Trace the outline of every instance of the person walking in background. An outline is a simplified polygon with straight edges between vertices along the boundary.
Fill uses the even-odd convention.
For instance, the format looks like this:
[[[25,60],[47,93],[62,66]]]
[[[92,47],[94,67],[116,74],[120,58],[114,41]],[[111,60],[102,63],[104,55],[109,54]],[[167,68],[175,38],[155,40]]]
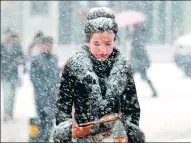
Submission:
[[[152,92],[152,97],[157,97],[157,93],[151,81],[148,77],[148,73],[147,71],[150,66],[150,60],[148,56],[147,51],[145,47],[146,43],[148,37],[147,32],[145,28],[139,24],[135,24],[134,27],[134,32],[131,45],[132,45],[132,48],[130,56],[132,68],[133,70],[133,74],[138,73],[140,73],[142,80],[146,81],[150,87],[153,93]]]
[[[19,65],[24,65],[25,61],[24,62],[24,57],[23,48],[20,42],[19,43],[19,38],[17,34],[16,33],[12,33],[7,37],[7,41],[5,43],[1,44],[1,78],[4,95],[4,121],[7,121],[13,118],[13,112],[14,104],[15,100],[16,88],[19,82],[19,75],[18,71]]]
[[[58,64],[58,59],[56,55],[52,54],[53,42],[53,41],[52,37],[43,37],[42,40],[42,50],[40,54],[34,57],[31,63],[31,67],[30,76],[34,89],[35,95],[35,104],[38,117],[40,121],[40,132],[38,136],[38,142],[48,142],[52,131],[55,108],[55,104],[59,85],[60,76]]]
[[[42,39],[44,35],[43,32],[39,31],[35,34],[35,35],[32,42],[31,43],[28,47],[27,51],[26,60],[27,60],[26,65],[25,71],[27,72],[31,71],[30,70],[31,65],[30,65],[33,58],[35,56],[39,55],[41,52]]]

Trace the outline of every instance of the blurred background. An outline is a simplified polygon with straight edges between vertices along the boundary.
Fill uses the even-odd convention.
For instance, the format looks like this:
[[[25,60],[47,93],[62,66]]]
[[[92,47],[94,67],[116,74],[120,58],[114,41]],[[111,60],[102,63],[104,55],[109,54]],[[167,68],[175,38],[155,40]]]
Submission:
[[[84,43],[84,27],[87,13],[90,8],[103,6],[110,7],[117,15],[125,11],[135,11],[140,12],[147,17],[141,24],[148,35],[144,37],[147,42],[146,49],[151,60],[151,65],[148,71],[148,75],[156,89],[158,95],[155,99],[150,96],[152,91],[148,86],[141,78],[139,74],[135,74],[134,76],[142,112],[141,113],[140,127],[145,132],[147,141],[151,142],[164,141],[185,140],[191,138],[191,107],[190,103],[191,99],[191,92],[190,88],[191,82],[191,11],[191,1],[102,1],[1,1],[1,44],[6,40],[8,31],[16,32],[23,47],[24,55],[27,55],[28,48],[35,35],[39,31],[54,38],[53,52],[59,57],[59,66],[63,66],[69,56],[79,47]],[[2,123],[1,130],[1,141],[6,142],[22,141],[24,142],[28,141],[29,133],[29,119],[36,116],[34,101],[34,91],[28,73],[22,73],[19,67],[19,74],[22,84],[16,90],[14,113],[14,120],[8,123]],[[124,26],[119,26],[119,35],[120,39],[118,47],[129,59],[132,47],[131,45],[133,34],[133,27],[130,23]],[[124,17],[124,21],[118,21],[125,24],[125,19],[131,19],[133,17]],[[3,116],[3,101],[0,108]],[[1,95],[5,92],[1,89]],[[4,96],[1,96],[1,102]]]

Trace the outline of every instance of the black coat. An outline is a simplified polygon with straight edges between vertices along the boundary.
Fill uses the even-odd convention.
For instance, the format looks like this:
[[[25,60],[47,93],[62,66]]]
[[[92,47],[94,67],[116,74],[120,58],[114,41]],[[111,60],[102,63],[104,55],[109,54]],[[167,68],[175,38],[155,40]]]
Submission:
[[[56,122],[58,126],[64,122],[72,118],[72,109],[73,103],[75,108],[75,120],[79,123],[83,123],[91,121],[100,118],[106,114],[111,113],[115,113],[121,111],[123,114],[123,120],[124,126],[127,126],[128,121],[129,122],[137,126],[139,125],[140,112],[140,108],[136,92],[135,84],[133,78],[131,71],[131,67],[124,57],[122,57],[118,50],[114,48],[114,51],[111,55],[106,61],[102,62],[97,60],[90,52],[87,46],[82,46],[67,62],[62,75],[60,88],[59,95],[57,103]],[[70,133],[71,136],[71,130]]]
[[[23,56],[24,58],[23,47],[19,44],[14,46],[10,46],[10,47],[6,44],[1,44],[1,77],[2,79],[13,83],[17,83],[18,79],[18,68],[21,63],[22,65]]]
[[[42,108],[49,107],[50,109],[54,107],[55,106],[56,98],[58,93],[60,78],[60,76],[58,64],[58,60],[57,56],[53,54],[42,53],[37,56],[35,56],[31,63],[31,67],[30,76],[35,92],[35,97],[37,106],[42,109]]]

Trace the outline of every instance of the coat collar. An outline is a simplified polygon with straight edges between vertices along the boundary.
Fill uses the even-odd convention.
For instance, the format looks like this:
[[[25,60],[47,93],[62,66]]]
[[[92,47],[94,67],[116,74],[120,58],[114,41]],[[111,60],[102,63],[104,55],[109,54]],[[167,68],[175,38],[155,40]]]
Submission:
[[[128,80],[127,74],[129,65],[126,60],[120,53],[116,56],[115,61],[111,70],[108,78],[106,82],[106,88],[107,88],[106,92],[105,99],[102,98],[101,89],[99,83],[98,76],[95,74],[91,60],[89,56],[89,53],[86,46],[82,46],[67,62],[70,72],[73,76],[76,76],[79,81],[83,84],[85,84],[85,87],[90,88],[92,89],[90,95],[89,93],[90,109],[89,115],[91,120],[96,120],[97,115],[96,115],[101,109],[102,115],[113,111],[109,110],[112,108],[107,108],[107,106],[113,104],[120,97],[127,86],[128,82],[127,80]]]

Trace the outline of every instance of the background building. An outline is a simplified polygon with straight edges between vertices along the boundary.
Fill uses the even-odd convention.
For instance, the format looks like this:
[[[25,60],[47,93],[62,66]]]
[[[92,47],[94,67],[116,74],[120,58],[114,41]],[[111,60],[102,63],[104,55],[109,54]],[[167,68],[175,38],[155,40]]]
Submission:
[[[58,18],[58,1],[1,1],[1,5],[3,3],[4,6],[8,4],[10,6],[7,6],[1,9],[1,29],[2,33],[5,29],[10,28],[17,32],[20,36],[23,43],[25,50],[29,44],[32,40],[36,32],[40,30],[46,34],[52,36],[54,39],[56,44],[57,43],[58,35],[58,23],[59,25]]]
[[[1,27],[2,31],[7,28],[10,27],[17,30],[26,46],[31,40],[36,31],[40,30],[46,33],[53,36],[57,44],[80,44],[83,39],[83,32],[84,24],[87,12],[91,7],[100,6],[107,6],[112,8],[116,13],[127,10],[135,10],[140,11],[146,14],[149,18],[145,25],[148,30],[150,36],[148,38],[149,42],[153,44],[171,44],[178,35],[185,33],[191,32],[191,25],[190,27],[191,19],[191,10],[189,9],[191,5],[191,1],[119,1],[121,2],[115,1],[1,1],[2,6],[1,13]],[[126,40],[124,29],[120,29],[120,35],[121,39]]]

